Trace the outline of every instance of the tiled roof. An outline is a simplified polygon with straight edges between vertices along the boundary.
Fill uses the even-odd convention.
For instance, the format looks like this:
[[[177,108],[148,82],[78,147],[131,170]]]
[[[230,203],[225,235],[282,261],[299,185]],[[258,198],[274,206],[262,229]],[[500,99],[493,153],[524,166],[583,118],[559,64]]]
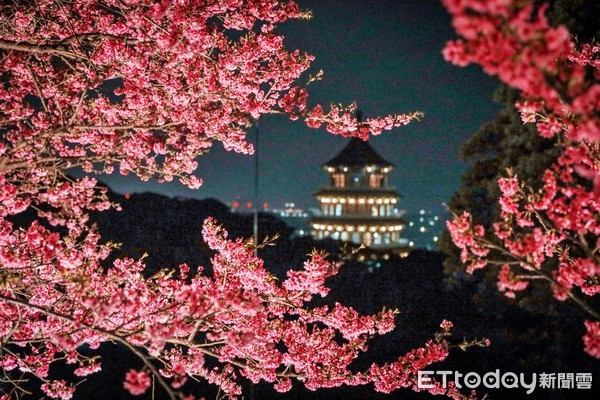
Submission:
[[[352,138],[350,142],[345,146],[339,154],[324,164],[322,165],[325,167],[336,167],[341,166],[354,167],[358,167],[372,165],[383,167],[393,167],[393,164],[387,161],[374,150],[367,142],[357,138]]]

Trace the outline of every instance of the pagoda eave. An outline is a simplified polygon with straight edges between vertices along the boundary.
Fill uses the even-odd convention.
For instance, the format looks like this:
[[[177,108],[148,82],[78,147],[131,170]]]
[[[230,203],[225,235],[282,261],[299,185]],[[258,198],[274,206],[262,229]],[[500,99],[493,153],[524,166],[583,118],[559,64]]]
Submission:
[[[357,216],[356,217],[350,216],[337,217],[329,216],[316,216],[311,219],[311,224],[334,224],[375,225],[380,225],[384,226],[391,225],[406,225],[406,221],[404,219],[397,217],[384,217],[372,218]]]
[[[323,187],[314,194],[315,197],[337,196],[350,197],[368,197],[372,198],[383,197],[393,197],[397,199],[402,198],[402,195],[397,192],[394,187],[376,188],[363,188],[365,189],[358,188],[344,189],[329,187]]]

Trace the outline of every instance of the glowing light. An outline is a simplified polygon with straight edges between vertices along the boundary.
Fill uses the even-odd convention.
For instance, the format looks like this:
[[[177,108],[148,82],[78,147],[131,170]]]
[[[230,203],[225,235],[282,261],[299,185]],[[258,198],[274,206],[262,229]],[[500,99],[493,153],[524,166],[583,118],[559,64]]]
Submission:
[[[365,204],[365,199],[364,198],[360,198],[359,201],[360,204]]]
[[[392,204],[396,204],[397,203],[397,199],[392,199],[391,202]]]
[[[374,199],[368,199],[368,203],[371,204],[373,204],[374,203]]]
[[[128,192],[126,195],[125,193],[125,197],[128,201],[129,200],[131,196]]]
[[[364,226],[359,226],[358,230],[361,232],[364,232],[366,229],[366,227]]]
[[[377,199],[377,204],[382,204],[383,203],[382,199]]]
[[[426,228],[425,230],[425,227],[420,227],[420,232],[425,232]]]
[[[385,204],[389,204],[390,200],[389,199],[385,199],[384,202]]]
[[[436,235],[433,239],[434,242],[437,242],[438,241],[438,237]]]
[[[346,201],[346,199],[342,198],[338,201],[340,201],[340,203],[345,203]]]
[[[263,204],[263,208],[265,209],[269,207],[269,203],[265,202]]]
[[[372,170],[372,167],[367,167],[367,172],[372,172],[373,168]]]
[[[327,170],[329,172],[333,172],[335,169],[332,167],[328,167]]]
[[[347,172],[348,170],[347,166],[346,168],[345,166],[343,169],[344,172]]]
[[[380,227],[380,231],[384,231],[383,232],[387,231],[387,229],[384,225],[383,227]]]
[[[236,201],[236,202],[233,203],[233,207],[236,208],[238,208],[240,205],[240,203]]]
[[[250,202],[249,202],[246,204],[247,208],[252,208],[253,204]]]
[[[383,172],[386,173],[389,171],[389,168],[385,167],[387,168],[383,168]]]
[[[349,201],[350,204],[353,204],[357,201],[353,198],[350,198]]]
[[[369,229],[371,232],[375,232],[376,231],[376,227],[372,226],[374,227],[370,227]]]
[[[410,241],[409,244],[410,247],[413,247],[414,246],[414,242],[412,241]]]
[[[352,226],[348,226],[347,225],[346,230],[350,232],[354,231],[354,227]]]
[[[338,231],[342,231],[343,229],[343,227],[338,225],[337,227],[336,225],[336,230]]]
[[[331,225],[328,225],[327,228],[327,230],[331,231],[333,228]]]

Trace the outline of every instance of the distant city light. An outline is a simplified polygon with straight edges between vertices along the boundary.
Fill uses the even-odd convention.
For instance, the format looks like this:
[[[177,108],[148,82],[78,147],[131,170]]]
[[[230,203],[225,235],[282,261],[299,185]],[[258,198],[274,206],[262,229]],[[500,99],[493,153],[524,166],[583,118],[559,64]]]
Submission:
[[[441,234],[444,228],[443,224],[435,221],[440,221],[440,217],[429,211],[422,209],[416,213],[407,217],[408,221],[405,237],[412,243],[411,247],[428,249],[429,250],[435,250]]]

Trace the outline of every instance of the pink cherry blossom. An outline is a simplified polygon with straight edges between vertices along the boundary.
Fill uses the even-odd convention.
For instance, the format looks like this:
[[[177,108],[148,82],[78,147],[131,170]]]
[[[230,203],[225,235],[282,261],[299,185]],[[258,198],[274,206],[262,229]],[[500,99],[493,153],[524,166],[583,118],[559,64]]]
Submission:
[[[145,372],[141,371],[130,370],[126,375],[125,379],[124,386],[132,395],[141,395],[145,393],[150,386],[151,380],[149,376]]]
[[[506,84],[522,91],[522,99],[516,103],[524,123],[535,123],[541,136],[556,139],[562,153],[555,164],[545,171],[538,185],[531,187],[521,182],[510,172],[498,182],[502,194],[498,200],[501,211],[500,220],[492,224],[495,237],[476,234],[471,222],[464,214],[448,224],[452,239],[461,250],[461,257],[469,272],[490,264],[501,264],[498,288],[511,298],[517,291],[524,292],[531,278],[549,283],[557,300],[572,300],[595,320],[586,322],[588,334],[584,336],[585,350],[597,358],[597,352],[591,344],[600,314],[586,303],[585,296],[593,296],[600,292],[600,256],[598,252],[600,229],[600,124],[597,113],[600,98],[598,47],[595,43],[576,44],[565,27],[550,25],[546,16],[547,4],[537,5],[532,1],[482,1],[474,2],[443,0],[453,19],[453,24],[461,38],[448,43],[444,51],[445,59],[460,66],[477,63],[489,74],[496,76]],[[481,248],[494,250],[494,257],[482,253]]]

